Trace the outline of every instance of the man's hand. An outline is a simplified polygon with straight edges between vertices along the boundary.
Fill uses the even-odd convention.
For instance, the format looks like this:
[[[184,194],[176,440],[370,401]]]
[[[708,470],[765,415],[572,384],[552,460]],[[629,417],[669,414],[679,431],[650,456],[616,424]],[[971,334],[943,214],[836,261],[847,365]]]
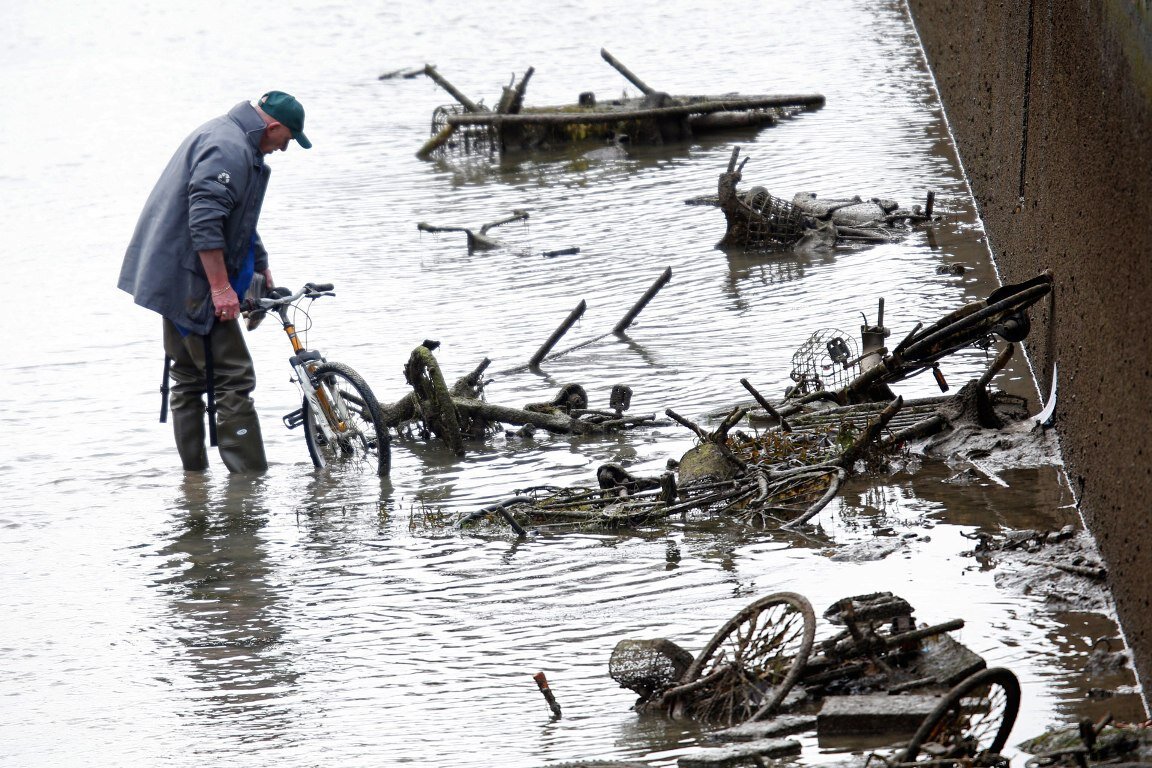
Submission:
[[[199,256],[210,285],[211,298],[215,309],[215,316],[222,321],[235,320],[239,315],[239,298],[229,283],[222,248],[199,252]]]
[[[232,285],[226,283],[218,294],[215,289],[212,294],[212,298],[215,309],[215,314],[218,319],[222,321],[227,321],[234,320],[240,315],[240,307],[239,298],[231,286]]]

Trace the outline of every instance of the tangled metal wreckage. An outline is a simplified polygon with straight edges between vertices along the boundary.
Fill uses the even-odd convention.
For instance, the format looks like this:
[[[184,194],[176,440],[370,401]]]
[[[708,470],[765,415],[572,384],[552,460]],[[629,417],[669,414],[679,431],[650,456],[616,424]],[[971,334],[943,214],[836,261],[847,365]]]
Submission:
[[[1051,292],[1052,276],[1048,272],[1026,282],[997,289],[985,299],[962,306],[927,327],[920,323],[890,350],[886,345],[891,332],[883,324],[883,300],[875,323],[862,325],[860,348],[850,335],[834,329],[819,330],[793,355],[792,386],[783,400],[772,404],[746,379],[740,380],[755,402],[725,410],[711,431],[667,408],[665,415],[694,433],[699,441],[659,477],[637,477],[618,464],[608,463],[597,469],[594,487],[536,486],[518,490],[510,498],[461,517],[460,527],[486,520],[505,523],[524,536],[527,526],[636,526],[675,516],[724,517],[783,531],[796,531],[811,520],[834,498],[847,476],[882,466],[890,456],[915,449],[930,457],[939,444],[948,455],[959,445],[958,436],[991,431],[1002,444],[1013,432],[1042,441],[1044,413],[1030,419],[1023,400],[989,388],[990,381],[1008,362],[1030,328],[1026,309]],[[952,394],[905,402],[889,385],[930,370],[944,393],[950,389],[939,362],[956,351],[974,345],[990,350],[998,339],[1004,342],[984,374]],[[583,419],[588,413],[583,389],[571,384],[549,407],[558,426],[570,431],[572,416]],[[655,418],[623,420],[631,392],[614,393],[612,412],[598,415],[610,429],[652,424]]]
[[[742,192],[737,189],[747,157],[737,165],[740,150],[737,146],[732,152],[727,169],[719,178],[717,195],[702,196],[686,200],[687,204],[719,207],[725,215],[726,231],[717,248],[741,248],[747,251],[781,250],[829,247],[839,244],[892,242],[904,236],[914,225],[933,221],[934,193],[928,191],[924,207],[915,204],[911,209],[902,209],[896,201],[879,198],[864,200],[858,196],[844,199],[820,199],[812,192],[797,192],[790,202],[774,196],[760,185]]]
[[[455,520],[460,529],[509,527],[520,538],[542,528],[653,526],[665,520],[721,519],[798,536],[834,498],[848,476],[878,470],[907,457],[956,458],[975,445],[981,455],[1020,443],[1044,444],[1055,401],[1055,385],[1042,412],[1031,416],[1024,401],[989,386],[1030,330],[1028,309],[1045,297],[1052,301],[1053,275],[1047,271],[1030,280],[1001,288],[895,340],[884,323],[884,299],[855,335],[837,328],[818,329],[794,353],[788,391],[773,403],[746,378],[739,380],[753,400],[708,414],[716,425],[709,430],[668,408],[663,414],[698,438],[692,447],[658,476],[637,476],[618,463],[603,463],[585,486],[535,485]],[[813,606],[800,594],[782,591],[756,600],[726,621],[697,655],[664,638],[619,641],[611,655],[609,674],[637,694],[636,711],[695,719],[708,726],[703,747],[679,757],[679,768],[744,764],[797,755],[802,745],[787,736],[814,731],[822,746],[879,736],[895,752],[867,757],[886,766],[1007,766],[1002,755],[1021,703],[1020,683],[1009,669],[994,667],[948,634],[965,626],[961,618],[928,627],[915,621],[911,604],[888,592],[840,599],[822,614],[832,631],[819,632]],[[712,130],[771,125],[780,117],[823,106],[822,96],[671,96],[650,87],[603,49],[600,54],[644,96],[603,102],[588,92],[568,106],[529,108],[522,103],[533,69],[505,87],[495,109],[470,100],[430,66],[390,76],[428,76],[458,102],[437,108],[420,158],[454,152],[494,153],[559,146],[587,140],[662,144]],[[566,384],[549,400],[514,408],[485,401],[487,359],[449,388],[433,353],[439,343],[427,340],[413,351],[404,372],[413,392],[385,410],[385,423],[404,439],[437,440],[462,457],[469,442],[498,433],[529,437],[534,430],[589,435],[669,424],[654,415],[628,416],[633,391],[623,384],[613,387],[608,408],[593,408],[582,385]],[[727,227],[718,247],[773,251],[892,241],[934,218],[934,194],[908,210],[888,199],[822,199],[802,191],[786,202],[759,186],[739,190],[745,163],[735,148],[713,194],[685,202],[721,208]],[[1035,755],[1028,768],[1086,765],[1149,751],[1148,727],[1113,726],[1109,720],[1081,722],[1073,733],[1054,732],[1020,747]],[[949,355],[973,346],[988,352],[986,372],[952,392],[940,364]],[[971,556],[1036,556],[1041,547],[1076,536],[1066,531],[999,543],[982,536]],[[1070,565],[1067,554],[1019,561],[1103,589],[1104,569],[1088,561]],[[422,232],[465,232],[470,250],[501,247],[488,230],[529,216],[518,210],[477,230],[419,223]],[[906,401],[891,386],[930,370],[942,394]],[[582,301],[527,364],[494,375],[537,369],[587,306]],[[668,268],[613,330],[619,336],[672,275]],[[557,719],[560,707],[542,672],[535,679]],[[1083,595],[1092,589],[1065,583],[1066,591]]]
[[[381,78],[427,76],[451,95],[457,103],[436,107],[431,120],[431,136],[416,154],[423,158],[450,152],[489,153],[561,146],[580,141],[625,141],[635,144],[659,144],[687,140],[698,134],[737,128],[770,126],[782,117],[823,106],[824,97],[817,94],[742,96],[737,94],[674,96],[650,87],[604,49],[600,55],[642,93],[641,97],[599,101],[592,92],[581,93],[576,104],[546,107],[525,107],[523,98],[535,69],[529,68],[521,78],[504,87],[496,108],[489,108],[462,93],[429,64],[418,70],[385,74]]]
[[[934,625],[916,624],[911,604],[888,591],[840,599],[821,615],[833,630],[818,640],[817,620],[810,602],[798,593],[782,592],[756,599],[723,624],[696,656],[668,639],[621,640],[612,651],[608,672],[617,683],[639,694],[634,710],[696,719],[712,728],[703,736],[703,746],[679,756],[679,768],[766,764],[767,759],[796,757],[803,745],[789,736],[813,731],[821,747],[873,748],[862,765],[1006,768],[1010,761],[1003,755],[1022,701],[1020,682],[1008,668],[989,668],[985,660],[949,635],[965,625],[959,618]],[[1018,746],[1034,756],[1027,761],[1028,768],[1114,763],[1122,759],[1139,760],[1152,749],[1149,725],[1116,725],[1108,715],[1097,723],[1087,719],[1074,728],[1049,732]]]

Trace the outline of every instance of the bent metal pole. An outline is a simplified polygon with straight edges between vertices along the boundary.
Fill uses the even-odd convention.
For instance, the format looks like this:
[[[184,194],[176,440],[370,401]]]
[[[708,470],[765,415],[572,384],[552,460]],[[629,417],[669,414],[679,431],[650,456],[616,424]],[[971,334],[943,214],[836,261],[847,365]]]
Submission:
[[[581,300],[579,304],[574,308],[570,314],[533,356],[529,362],[529,368],[536,368],[560,339],[583,314],[587,307],[586,301]]]
[[[629,327],[636,317],[659,291],[662,287],[670,281],[672,274],[672,268],[668,266],[660,276],[613,329],[614,333],[621,334]]]

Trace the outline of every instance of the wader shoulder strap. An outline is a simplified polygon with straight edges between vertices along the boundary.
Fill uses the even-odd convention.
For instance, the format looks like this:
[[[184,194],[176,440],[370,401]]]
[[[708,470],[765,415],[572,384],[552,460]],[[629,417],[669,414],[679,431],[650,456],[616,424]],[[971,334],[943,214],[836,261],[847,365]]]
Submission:
[[[162,401],[159,421],[164,424],[167,420],[169,403],[170,381],[170,371],[172,358],[165,354],[162,381],[160,391],[162,395]]]
[[[213,447],[217,446],[217,435],[216,412],[214,385],[214,370],[212,348],[209,333],[202,336],[204,348],[207,410],[208,420],[209,445]]]

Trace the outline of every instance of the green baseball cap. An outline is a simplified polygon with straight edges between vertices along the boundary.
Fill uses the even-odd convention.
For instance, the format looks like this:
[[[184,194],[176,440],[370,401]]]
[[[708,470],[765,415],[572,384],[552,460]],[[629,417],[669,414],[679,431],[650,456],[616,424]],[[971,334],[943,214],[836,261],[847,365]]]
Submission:
[[[303,149],[311,148],[312,144],[303,132],[305,113],[301,104],[292,95],[279,91],[270,91],[262,96],[258,103],[261,110],[274,119],[289,128],[292,136]]]

